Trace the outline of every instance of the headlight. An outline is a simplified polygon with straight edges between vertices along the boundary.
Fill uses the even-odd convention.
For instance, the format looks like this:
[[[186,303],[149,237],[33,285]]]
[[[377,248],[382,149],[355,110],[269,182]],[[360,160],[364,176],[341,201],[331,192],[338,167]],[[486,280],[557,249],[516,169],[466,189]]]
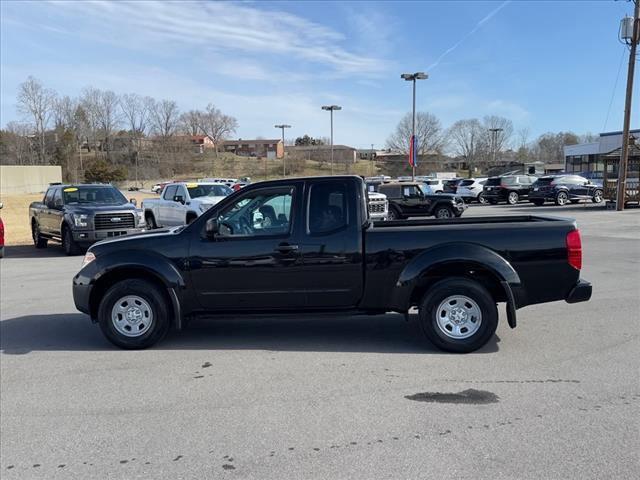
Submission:
[[[200,204],[199,208],[202,213],[206,212],[212,205],[208,204]]]
[[[84,214],[74,214],[73,217],[75,226],[78,227],[87,227],[88,225],[88,215]]]
[[[83,267],[95,260],[96,257],[95,256],[93,252],[88,251],[85,255],[82,262],[82,267]]]
[[[144,214],[145,213],[141,210],[137,210],[136,213],[137,218],[138,222],[138,226],[142,226],[146,224]]]

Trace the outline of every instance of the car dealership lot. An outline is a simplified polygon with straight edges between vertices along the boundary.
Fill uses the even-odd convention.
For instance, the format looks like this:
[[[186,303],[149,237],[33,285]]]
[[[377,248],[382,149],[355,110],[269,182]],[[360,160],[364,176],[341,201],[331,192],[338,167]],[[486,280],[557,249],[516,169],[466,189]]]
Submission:
[[[472,205],[464,215],[541,214],[576,217],[583,234],[584,262],[582,277],[595,284],[592,301],[571,305],[562,302],[528,307],[518,312],[518,329],[510,330],[502,312],[496,340],[477,353],[465,355],[444,354],[425,344],[399,314],[372,317],[232,318],[195,322],[188,331],[172,334],[156,348],[145,351],[122,351],[111,347],[87,317],[74,311],[69,280],[80,267],[81,257],[65,257],[57,245],[40,252],[31,247],[8,247],[2,262],[0,343],[1,389],[1,478],[485,478],[632,478],[639,474],[640,427],[639,342],[637,328],[640,287],[640,209],[615,214],[593,204],[537,207],[522,203],[513,207]]]

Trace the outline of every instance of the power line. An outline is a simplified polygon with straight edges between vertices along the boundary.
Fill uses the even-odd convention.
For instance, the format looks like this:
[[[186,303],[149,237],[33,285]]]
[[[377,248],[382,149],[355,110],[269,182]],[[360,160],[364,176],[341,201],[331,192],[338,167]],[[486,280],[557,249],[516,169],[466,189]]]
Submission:
[[[606,129],[611,110],[612,105],[615,95],[617,88],[618,83],[621,70],[627,49],[625,45],[622,51],[622,55],[621,55],[618,69],[614,86],[610,100],[602,132],[606,132]]]

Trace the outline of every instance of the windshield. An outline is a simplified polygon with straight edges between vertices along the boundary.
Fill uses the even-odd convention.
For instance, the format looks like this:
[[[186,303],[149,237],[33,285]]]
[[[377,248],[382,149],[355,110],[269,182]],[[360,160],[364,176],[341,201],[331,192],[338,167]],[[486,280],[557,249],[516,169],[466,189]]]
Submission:
[[[197,185],[187,185],[188,191],[191,198],[208,197],[222,197],[230,195],[234,191],[225,185],[207,185],[199,184]]]
[[[63,189],[63,194],[64,204],[93,204],[116,205],[122,205],[128,202],[124,195],[117,189],[112,186],[79,186],[75,187],[67,187]]]

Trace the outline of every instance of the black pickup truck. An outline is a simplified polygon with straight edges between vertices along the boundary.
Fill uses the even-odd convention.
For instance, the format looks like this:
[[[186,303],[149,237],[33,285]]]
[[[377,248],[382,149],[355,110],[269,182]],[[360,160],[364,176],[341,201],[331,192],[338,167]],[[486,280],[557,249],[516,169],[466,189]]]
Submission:
[[[512,328],[516,326],[516,310],[528,305],[563,300],[571,303],[589,300],[592,285],[579,279],[582,258],[580,235],[573,220],[528,216],[379,222],[373,225],[368,216],[366,187],[361,177],[341,176],[276,180],[252,184],[222,200],[189,225],[139,234],[97,243],[87,251],[81,271],[73,278],[73,295],[77,309],[90,315],[110,341],[121,348],[146,348],[161,340],[171,327],[180,329],[194,316],[219,313],[251,314],[258,313],[313,312],[381,314],[390,311],[405,313],[417,306],[422,332],[436,347],[453,352],[470,352],[484,345],[494,334],[498,321],[497,303],[506,301],[507,321]]]
[[[146,224],[142,212],[136,209],[135,200],[128,201],[118,189],[109,184],[93,184],[71,185],[54,184],[48,188],[41,202],[33,202],[29,208],[29,218],[33,241],[36,248],[45,248],[49,240],[60,241],[66,253],[71,256],[80,253],[80,249],[96,241],[132,233],[142,232]]]

